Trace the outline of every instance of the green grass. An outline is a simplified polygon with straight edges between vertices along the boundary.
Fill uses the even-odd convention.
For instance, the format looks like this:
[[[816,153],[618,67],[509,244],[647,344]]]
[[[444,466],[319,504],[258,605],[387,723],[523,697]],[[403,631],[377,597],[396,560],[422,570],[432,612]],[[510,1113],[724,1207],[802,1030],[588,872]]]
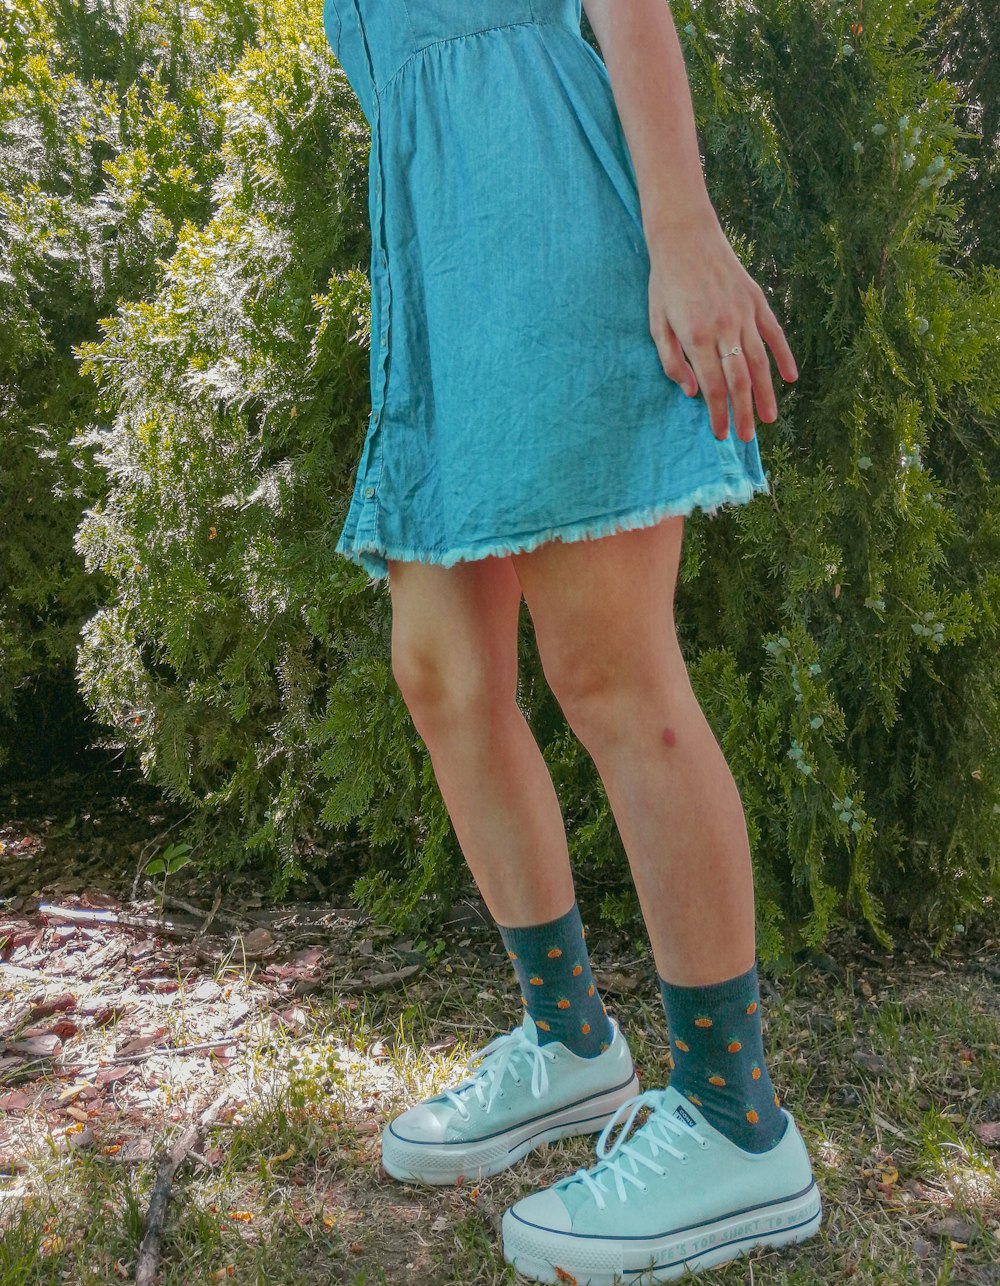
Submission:
[[[456,1079],[470,1053],[517,1019],[515,986],[488,934],[447,948],[435,969],[404,990],[340,1003],[333,994],[301,1003],[308,1020],[299,1036],[253,1024],[231,1068],[217,1069],[205,1058],[184,1063],[194,1074],[170,1073],[171,1101],[193,1117],[230,1081],[241,1106],[209,1132],[202,1154],[175,1177],[165,1228],[160,1280],[165,1285],[230,1279],[279,1286],[318,1283],[496,1286],[516,1282],[500,1252],[495,1229],[505,1207],[523,1194],[593,1160],[593,1139],[574,1139],[547,1148],[477,1188],[422,1189],[389,1181],[379,1167],[379,1131],[391,1114]],[[734,1286],[751,1280],[785,1286],[819,1283],[996,1283],[1000,1278],[1000,1153],[978,1142],[974,1123],[1000,1119],[1000,988],[970,962],[905,961],[899,952],[883,969],[849,963],[848,982],[833,982],[816,968],[802,965],[779,983],[780,1000],[763,1000],[769,1067],[783,1104],[793,1112],[809,1148],[825,1205],[821,1233],[807,1243],[697,1276],[705,1286]],[[132,1123],[131,1134],[147,1133],[153,1145],[150,1160],[129,1164],[103,1152],[100,1122],[94,1121],[95,1147],[67,1154],[56,1146],[56,1130],[35,1128],[14,1172],[0,1187],[0,1283],[104,1283],[131,1280],[158,1151],[182,1123]],[[662,1013],[648,965],[635,994],[606,997],[629,1037],[644,1086],[665,1082],[669,1067]],[[950,1234],[964,1224],[973,1231],[966,1245]],[[450,1036],[457,1042],[445,1051],[426,1048]],[[848,984],[863,974],[871,996]]]

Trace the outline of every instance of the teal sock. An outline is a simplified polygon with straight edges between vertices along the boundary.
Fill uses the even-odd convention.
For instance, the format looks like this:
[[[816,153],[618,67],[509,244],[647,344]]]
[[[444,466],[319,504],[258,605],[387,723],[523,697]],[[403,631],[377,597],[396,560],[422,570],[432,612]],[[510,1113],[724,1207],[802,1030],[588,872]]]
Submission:
[[[658,979],[670,1034],[670,1051],[675,1064],[669,1082],[694,1103],[712,1126],[746,1151],[763,1152],[776,1144],[788,1124],[779,1107],[777,1097],[764,1060],[757,961],[745,973],[715,984],[700,986],[680,986]]]
[[[595,1057],[610,1045],[613,1033],[593,978],[578,906],[575,902],[566,914],[543,925],[524,927],[498,927],[520,984],[522,1001],[535,1023],[540,1045],[558,1041],[582,1057]]]

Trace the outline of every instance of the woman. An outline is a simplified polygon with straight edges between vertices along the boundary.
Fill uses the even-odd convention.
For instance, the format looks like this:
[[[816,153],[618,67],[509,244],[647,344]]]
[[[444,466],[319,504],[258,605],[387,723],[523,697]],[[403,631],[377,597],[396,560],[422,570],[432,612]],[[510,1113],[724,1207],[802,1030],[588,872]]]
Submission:
[[[745,502],[766,489],[753,420],[777,418],[766,343],[785,381],[798,378],[789,345],[763,294],[733,252],[706,193],[682,52],[665,0],[583,0],[603,58],[582,37],[580,0],[325,0],[325,32],[371,123],[372,413],[339,551],[391,584],[393,673],[428,752],[459,843],[507,948],[526,1008],[523,1024],[493,1040],[462,1082],[395,1118],[383,1134],[383,1165],[395,1178],[443,1184],[500,1172],[545,1140],[601,1130],[596,1164],[516,1203],[503,1217],[504,1254],[524,1276],[544,1282],[666,1281],[753,1248],[803,1240],[818,1230],[822,1206],[802,1137],[773,1090],[762,1047],[751,859],[739,791],[692,690],[674,629],[673,604],[685,513]],[[626,849],[657,965],[674,1066],[669,1085],[640,1094],[624,1033],[607,1014],[592,977],[556,792],[516,698],[518,617],[524,595],[547,678],[568,722],[597,765]]]

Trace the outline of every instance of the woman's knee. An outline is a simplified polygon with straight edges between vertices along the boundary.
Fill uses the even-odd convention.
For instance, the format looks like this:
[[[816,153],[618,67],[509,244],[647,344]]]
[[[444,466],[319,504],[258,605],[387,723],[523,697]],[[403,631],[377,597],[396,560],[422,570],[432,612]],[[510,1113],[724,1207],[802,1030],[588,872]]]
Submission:
[[[434,719],[486,715],[498,706],[515,701],[517,677],[517,634],[520,587],[502,567],[488,566],[486,562],[460,565],[462,569],[421,568],[415,576],[413,565],[407,565],[405,578],[397,573],[392,589],[393,604],[391,662],[392,674],[412,716],[425,722]]]
[[[550,651],[548,659],[540,648],[546,680],[570,727],[587,748],[619,738],[647,720],[668,719],[689,681],[679,649],[628,647],[578,646],[574,643]]]
[[[634,690],[631,684],[625,683],[620,673],[587,663],[576,669],[565,669],[554,677],[547,675],[547,681],[568,725],[583,744],[588,747],[604,742],[615,735],[616,728],[628,719],[628,703]]]
[[[413,718],[424,721],[434,718],[485,716],[496,706],[515,699],[517,675],[511,676],[506,665],[500,664],[496,658],[454,649],[443,636],[404,641],[394,637],[392,656],[392,674],[404,700]]]
[[[593,541],[553,542],[513,559],[534,624],[538,650],[546,680],[574,731],[627,719],[635,700],[648,700],[650,694],[677,681],[684,666],[674,626],[673,603],[683,530],[683,516]]]

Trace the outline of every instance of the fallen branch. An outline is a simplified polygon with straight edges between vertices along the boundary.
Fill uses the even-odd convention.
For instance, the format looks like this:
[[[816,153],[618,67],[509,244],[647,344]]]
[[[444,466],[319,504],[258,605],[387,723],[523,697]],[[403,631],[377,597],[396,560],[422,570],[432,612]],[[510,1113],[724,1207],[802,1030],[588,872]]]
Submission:
[[[148,929],[184,937],[194,937],[197,931],[192,927],[155,917],[134,915],[110,910],[89,910],[81,908],[60,907],[52,904],[38,904],[38,912],[47,917],[53,917],[76,923],[115,923],[128,927]]]
[[[158,1268],[161,1235],[172,1182],[178,1168],[198,1146],[200,1135],[214,1120],[230,1096],[228,1088],[206,1110],[197,1121],[190,1124],[160,1161],[144,1224],[144,1235],[137,1260],[135,1281],[137,1286],[153,1286]]]
[[[326,921],[332,918],[337,921],[337,929],[356,926],[369,922],[370,916],[356,908],[340,908],[324,904],[292,904],[270,911],[258,911],[248,912],[248,916],[256,923],[270,926],[289,920],[293,920],[305,923]]]
[[[364,979],[334,983],[335,990],[342,992],[371,992],[383,990],[398,984],[417,973],[421,970],[421,965],[413,964],[391,972],[377,974]]]

